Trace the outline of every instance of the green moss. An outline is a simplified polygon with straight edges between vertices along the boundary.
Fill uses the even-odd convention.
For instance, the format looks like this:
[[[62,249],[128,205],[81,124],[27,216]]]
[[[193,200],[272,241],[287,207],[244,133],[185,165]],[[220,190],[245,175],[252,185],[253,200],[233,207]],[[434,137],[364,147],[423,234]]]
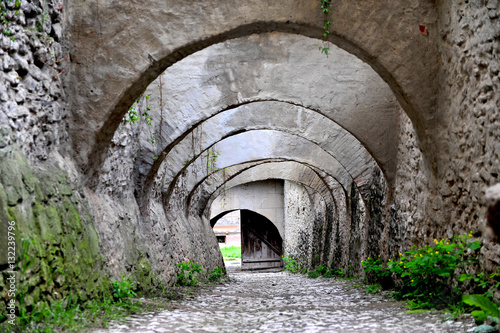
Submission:
[[[73,195],[73,191],[71,189],[67,184],[66,177],[63,176],[65,175],[59,174],[57,178],[58,178],[59,183],[58,190],[59,188],[59,193],[63,194],[61,195],[69,196]]]
[[[16,221],[16,233],[18,237],[18,248],[21,249],[21,239],[30,239],[22,243],[29,245],[22,254],[18,251],[19,279],[19,287],[22,293],[24,308],[29,304],[35,309],[41,309],[47,304],[54,304],[56,298],[72,294],[81,300],[104,294],[109,295],[110,284],[105,271],[104,262],[100,251],[98,235],[93,225],[93,218],[83,199],[75,196],[63,171],[48,165],[37,168],[30,167],[21,153],[13,153],[0,158],[0,209],[4,212],[3,219]],[[7,301],[2,281],[0,285],[0,312],[2,313]],[[141,262],[141,276],[148,278],[150,266],[148,260]],[[30,268],[26,269],[27,262],[32,262]],[[56,291],[61,296],[54,296]]]
[[[33,175],[27,171],[25,171],[22,175],[22,180],[25,186],[26,190],[30,193],[34,193],[35,189],[35,179]]]
[[[82,233],[83,229],[82,228],[80,217],[77,210],[76,210],[71,201],[67,198],[65,198],[63,204],[66,212],[64,221],[65,220],[69,230],[73,229],[74,230],[78,233]]]
[[[20,172],[20,167],[24,164],[23,161],[19,161],[18,154],[13,154],[14,160],[10,159],[0,159],[0,182],[3,185],[6,196],[6,201],[8,206],[14,206],[22,201],[23,195],[23,189],[22,176]]]

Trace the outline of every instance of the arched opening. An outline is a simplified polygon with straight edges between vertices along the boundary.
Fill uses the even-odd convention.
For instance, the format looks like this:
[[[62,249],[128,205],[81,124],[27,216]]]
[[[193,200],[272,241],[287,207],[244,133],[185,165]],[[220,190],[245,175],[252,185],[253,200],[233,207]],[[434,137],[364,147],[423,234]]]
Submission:
[[[282,258],[283,252],[283,241],[277,228],[271,221],[262,215],[249,210],[241,210],[241,233],[242,255],[242,270],[266,270],[280,268],[283,266]]]

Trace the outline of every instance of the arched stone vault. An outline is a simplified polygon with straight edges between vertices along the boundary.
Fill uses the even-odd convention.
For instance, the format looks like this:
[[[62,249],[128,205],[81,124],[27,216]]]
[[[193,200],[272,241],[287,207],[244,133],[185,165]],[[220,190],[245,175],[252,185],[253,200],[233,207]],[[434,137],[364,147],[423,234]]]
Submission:
[[[332,202],[336,208],[335,200],[332,195],[331,191],[326,184],[311,168],[299,163],[291,161],[285,161],[281,162],[274,162],[257,165],[249,167],[242,172],[231,178],[225,181],[219,177],[216,182],[209,184],[204,184],[198,187],[195,191],[209,193],[204,198],[197,195],[193,195],[196,199],[195,201],[201,203],[201,207],[204,207],[204,215],[208,215],[212,218],[219,213],[220,209],[216,210],[211,209],[213,201],[219,196],[224,194],[225,191],[233,187],[250,182],[271,179],[279,179],[295,181],[311,188],[320,194],[324,198],[325,202]],[[189,203],[190,208],[194,203]],[[200,190],[203,186],[204,190]]]
[[[110,141],[124,114],[132,103],[159,74],[176,62],[208,46],[235,38],[263,32],[278,31],[313,37],[321,36],[323,19],[318,3],[307,0],[299,0],[290,2],[253,0],[246,1],[244,6],[235,6],[231,1],[220,1],[195,5],[172,0],[167,1],[151,0],[145,3],[115,2],[107,0],[98,3],[69,2],[67,19],[71,28],[70,35],[78,36],[70,47],[72,66],[68,83],[73,111],[71,133],[78,161],[90,177],[99,169]],[[410,8],[405,0],[372,0],[364,3],[337,2],[333,6],[333,23],[330,41],[368,63],[388,84],[416,127],[421,140],[426,144],[435,125],[435,100],[437,64],[436,60],[437,48],[434,42],[438,35],[421,36],[418,26],[422,24],[428,27],[428,31],[436,31],[436,9],[434,3],[427,1],[414,2]],[[116,20],[116,12],[120,12],[120,21]]]
[[[336,208],[335,199],[332,195],[331,191],[323,180],[308,166],[292,161],[285,161],[281,162],[272,162],[249,166],[241,172],[236,173],[230,169],[226,171],[236,175],[224,180],[220,173],[216,173],[218,176],[217,180],[208,184],[205,182],[196,188],[188,203],[189,207],[197,206],[194,203],[199,203],[204,215],[212,217],[218,214],[218,210],[209,210],[213,202],[218,196],[223,195],[225,191],[239,185],[251,182],[270,179],[277,179],[290,180],[302,184],[311,188],[320,194],[326,202],[331,202]],[[206,193],[203,197],[200,193]]]
[[[251,161],[279,158],[299,161],[305,164],[312,165],[334,176],[344,188],[348,188],[352,182],[352,178],[343,166],[331,155],[312,142],[304,138],[286,133],[273,130],[256,130],[234,135],[224,139],[208,149],[185,167],[185,162],[174,169],[169,168],[174,164],[168,163],[169,167],[165,172],[163,180],[168,198],[174,187],[177,178],[181,170],[186,176],[183,181],[187,188],[192,188],[208,177],[213,172],[226,167]],[[207,150],[217,154],[216,164],[207,160]],[[208,167],[208,163],[213,163]]]
[[[275,102],[271,103],[264,103],[260,102],[234,109],[209,119],[203,125],[203,132],[198,134],[198,138],[195,138],[193,133],[178,143],[163,160],[168,177],[165,181],[173,185],[175,177],[190,163],[201,154],[206,154],[205,149],[234,133],[245,131],[265,130],[270,129],[296,135],[309,140],[334,157],[357,183],[370,183],[371,172],[376,165],[371,157],[361,144],[347,132],[334,123],[312,111],[282,103]],[[151,182],[144,187],[144,192],[150,191]]]
[[[272,221],[271,215],[267,215],[267,210],[260,211],[259,208],[242,206],[232,206],[225,201],[225,198],[233,189],[245,184],[266,180],[275,179],[293,181],[308,187],[320,195],[323,200],[328,207],[332,220],[338,215],[336,200],[340,198],[333,198],[331,191],[324,182],[311,168],[296,162],[288,161],[282,162],[275,162],[265,163],[249,167],[228,180],[224,182],[224,179],[217,179],[214,187],[212,184],[206,185],[205,183],[199,186],[195,191],[200,193],[199,189],[205,185],[212,188],[216,187],[217,190],[202,197],[198,195],[193,195],[196,202],[204,203],[204,214],[210,217],[212,227],[216,221],[215,218],[219,216],[225,211],[236,209],[251,209],[265,216]],[[283,236],[284,234],[282,229],[278,228]]]
[[[222,112],[229,112],[219,118],[228,123],[237,121],[227,119],[232,115],[238,115],[232,110],[261,101],[275,102],[269,108],[281,101],[298,106],[303,106],[332,120],[348,131],[361,142],[377,161],[389,180],[393,180],[396,167],[398,106],[393,93],[373,69],[349,53],[332,46],[329,58],[318,52],[311,53],[317,46],[317,40],[293,35],[275,33],[242,38],[213,46],[190,56],[171,67],[162,76],[162,102],[159,97],[160,80],[156,80],[144,93],[153,96],[147,102],[151,107],[155,124],[155,130],[159,132],[160,107],[164,117],[161,139],[157,138],[157,150],[142,153],[150,164],[155,154],[159,157],[150,169],[148,177],[150,181],[163,159],[162,150],[167,154],[175,144],[184,138],[194,135],[204,127],[206,121]],[[303,115],[293,126],[304,128],[309,120]],[[281,111],[274,118],[284,121],[293,116]],[[325,122],[321,131],[328,141],[328,129]],[[273,110],[266,110],[270,123],[273,118]],[[281,62],[283,58],[287,59],[285,65]],[[285,106],[279,106],[283,111]]]
[[[199,154],[201,147],[210,146],[220,139],[244,131],[262,129],[273,129],[300,135],[307,138],[335,156],[339,161],[357,181],[369,182],[371,170],[375,163],[372,156],[354,136],[334,122],[315,111],[285,102],[273,101],[261,101],[244,104],[217,114],[203,122],[198,126],[182,135],[183,139],[174,141],[164,149],[163,153],[149,170],[143,192],[147,192],[156,173],[163,162],[171,165],[172,156],[179,156],[173,158],[183,158],[185,163],[191,157]],[[389,184],[394,178],[394,165],[396,160],[377,154],[385,160],[377,160],[382,170],[388,171],[387,175]],[[146,159],[153,160],[153,156],[148,154]],[[392,145],[398,141],[391,141]],[[186,154],[181,152],[191,152]]]

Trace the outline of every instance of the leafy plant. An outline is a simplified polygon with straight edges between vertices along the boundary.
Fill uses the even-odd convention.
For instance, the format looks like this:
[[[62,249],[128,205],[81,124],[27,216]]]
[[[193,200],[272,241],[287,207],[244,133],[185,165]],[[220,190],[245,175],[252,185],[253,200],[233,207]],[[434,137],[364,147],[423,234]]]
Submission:
[[[479,241],[469,241],[473,234],[456,237],[451,241],[443,239],[439,242],[436,238],[433,246],[427,245],[421,248],[413,246],[411,250],[389,259],[386,264],[381,258],[376,259],[370,258],[361,262],[366,272],[373,272],[380,280],[391,274],[395,278],[397,283],[394,298],[408,301],[408,306],[413,309],[422,308],[443,308],[452,306],[460,303],[461,292],[458,285],[454,284],[456,275],[467,266],[478,260],[468,254],[478,250],[481,245]]]
[[[467,304],[476,307],[478,307],[482,310],[476,310],[471,313],[475,319],[477,323],[484,323],[488,318],[492,321],[497,325],[499,324],[500,312],[498,305],[494,303],[483,295],[476,294],[472,295],[462,295],[462,301]]]
[[[495,280],[500,276],[500,266],[495,273],[488,274],[489,276],[484,273],[480,273],[476,275],[472,274],[463,274],[459,277],[461,282],[468,280],[473,280],[476,284],[481,292],[483,292],[483,295],[491,299],[495,290],[499,289],[500,285],[500,282]]]
[[[194,263],[189,261],[176,264],[179,269],[177,273],[177,285],[182,286],[195,286],[199,284],[199,280],[198,279],[199,275],[205,273],[201,266],[198,262]]]
[[[325,274],[327,270],[327,268],[321,265],[317,267],[316,268],[316,269],[312,271],[308,272],[307,278],[317,278]]]
[[[301,264],[296,261],[297,260],[292,257],[288,257],[284,256],[282,258],[285,265],[284,270],[285,271],[292,273],[300,273],[304,272],[304,269],[303,269]]]
[[[221,154],[214,150],[208,150],[206,155],[207,161],[207,174],[210,170],[212,173],[216,171],[216,167],[217,159],[220,155]]]
[[[381,285],[377,283],[373,284],[370,284],[366,286],[365,290],[367,293],[374,294],[380,292],[382,289]]]
[[[134,291],[135,287],[135,283],[132,281],[131,277],[127,277],[125,278],[122,274],[121,276],[121,281],[113,281],[112,283],[114,300],[121,303],[126,301],[130,298],[136,296],[136,293]]]
[[[323,44],[319,47],[320,51],[326,55],[328,55],[328,53],[330,49],[328,45],[328,36],[331,32],[329,27],[332,23],[329,18],[329,14],[331,14],[331,12],[332,0],[321,0],[321,10],[324,16],[323,29],[324,31],[322,36],[323,40]]]
[[[216,282],[221,280],[224,276],[224,272],[222,268],[220,267],[213,270],[209,273],[208,280],[212,282]]]

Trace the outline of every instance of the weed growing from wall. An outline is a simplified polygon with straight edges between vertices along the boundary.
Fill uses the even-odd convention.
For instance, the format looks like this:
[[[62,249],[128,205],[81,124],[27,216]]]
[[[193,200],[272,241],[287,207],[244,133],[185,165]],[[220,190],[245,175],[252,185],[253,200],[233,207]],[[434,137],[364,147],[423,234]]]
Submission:
[[[196,286],[199,284],[201,276],[205,272],[200,264],[189,261],[177,264],[178,269],[177,274],[177,280],[176,284],[180,286]]]
[[[299,273],[304,274],[307,272],[307,269],[299,262],[293,257],[282,256],[282,259],[284,263],[284,271],[297,274]]]
[[[323,36],[322,34],[323,43],[320,47],[319,45],[319,50],[323,53],[328,56],[328,53],[330,49],[328,43],[328,37],[331,32],[330,30],[330,26],[332,23],[328,16],[332,13],[331,12],[332,0],[320,0],[321,2],[321,10],[324,16],[323,25]]]
[[[225,275],[223,269],[220,267],[213,270],[209,273],[208,280],[211,282],[217,282],[221,280],[224,276]]]

